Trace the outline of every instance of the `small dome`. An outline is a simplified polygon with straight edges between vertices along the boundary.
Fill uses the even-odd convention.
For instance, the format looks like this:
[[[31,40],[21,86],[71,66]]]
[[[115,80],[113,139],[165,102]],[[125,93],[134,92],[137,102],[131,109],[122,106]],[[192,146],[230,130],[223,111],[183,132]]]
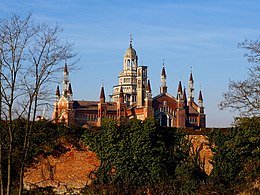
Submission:
[[[131,44],[130,43],[130,47],[126,50],[125,54],[125,58],[129,58],[134,59],[136,58],[136,52],[134,48],[133,48]]]

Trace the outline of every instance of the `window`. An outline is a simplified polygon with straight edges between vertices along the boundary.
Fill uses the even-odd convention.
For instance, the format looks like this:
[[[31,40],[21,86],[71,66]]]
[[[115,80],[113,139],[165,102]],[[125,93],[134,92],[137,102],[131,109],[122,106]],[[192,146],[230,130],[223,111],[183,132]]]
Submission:
[[[192,123],[196,123],[197,122],[197,118],[193,117],[191,117],[190,119],[189,117],[189,122]]]
[[[167,125],[167,115],[165,114],[164,113],[161,117],[161,126],[166,127]]]
[[[130,81],[130,78],[124,78],[124,83],[130,83],[131,79]]]
[[[127,69],[130,69],[130,60],[127,60]]]

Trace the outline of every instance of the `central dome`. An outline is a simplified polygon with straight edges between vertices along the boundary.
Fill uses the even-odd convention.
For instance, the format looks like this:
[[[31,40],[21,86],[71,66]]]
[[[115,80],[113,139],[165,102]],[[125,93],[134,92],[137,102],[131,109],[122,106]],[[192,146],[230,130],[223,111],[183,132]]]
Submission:
[[[134,48],[133,48],[131,44],[130,43],[130,47],[126,50],[125,54],[125,58],[129,58],[134,59],[136,58],[136,52]]]

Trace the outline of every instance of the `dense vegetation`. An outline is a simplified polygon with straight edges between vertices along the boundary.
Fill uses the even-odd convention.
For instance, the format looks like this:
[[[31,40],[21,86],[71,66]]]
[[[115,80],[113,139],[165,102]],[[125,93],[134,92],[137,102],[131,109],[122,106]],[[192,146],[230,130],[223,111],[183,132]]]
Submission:
[[[191,143],[179,129],[173,128],[164,128],[157,126],[153,119],[147,119],[143,121],[133,119],[126,121],[122,121],[118,126],[117,121],[109,120],[105,120],[100,130],[96,131],[86,131],[84,138],[87,145],[98,154],[102,164],[96,173],[97,179],[94,185],[98,188],[97,191],[107,191],[111,194],[140,194],[149,192],[153,194],[177,194],[195,192],[199,187],[200,182],[205,181],[206,175],[202,169],[202,164],[197,157],[197,154],[191,157],[190,152]]]
[[[253,194],[259,193],[259,181],[260,153],[259,149],[260,141],[259,135],[260,121],[256,116],[252,118],[242,118],[237,120],[235,126],[225,131],[215,129],[208,134],[209,144],[215,155],[212,160],[213,168],[211,175],[207,176],[203,169],[203,163],[198,159],[199,149],[191,156],[191,143],[180,129],[172,128],[164,128],[157,126],[153,119],[149,119],[142,121],[135,119],[121,121],[119,126],[117,121],[109,120],[105,120],[101,128],[89,129],[85,130],[77,127],[67,127],[62,124],[57,125],[46,121],[40,121],[35,124],[35,129],[30,140],[29,157],[25,166],[28,167],[35,161],[35,157],[41,155],[46,156],[51,155],[58,156],[63,154],[67,150],[64,146],[64,142],[79,146],[80,140],[90,147],[91,150],[95,151],[101,161],[101,165],[97,171],[92,174],[96,181],[90,186],[86,186],[83,193],[110,194],[147,194],[148,191],[152,194],[209,194],[213,192],[219,193],[236,194],[240,192],[247,192]],[[14,146],[15,146],[12,163],[12,190],[15,194],[18,185],[19,178],[18,178],[21,150],[22,147],[23,133],[26,123],[24,120],[17,120],[12,124],[16,124],[17,132],[15,135]],[[31,194],[51,192],[51,187],[44,189],[35,189]],[[3,133],[2,142],[5,147],[5,133],[8,127],[2,124],[1,128]],[[6,154],[1,162],[4,173],[7,162]],[[4,146],[3,154],[7,152]],[[6,176],[2,179],[6,181]]]
[[[212,173],[209,178],[213,189],[221,193],[234,193],[243,191],[259,193],[260,185],[259,187],[260,176],[260,136],[259,138],[260,122],[259,117],[253,117],[251,118],[242,118],[237,120],[234,128],[229,129],[225,132],[217,131],[213,131],[209,136],[209,140],[211,148],[215,155],[213,157],[212,162],[214,167]]]
[[[259,182],[260,153],[259,149],[260,141],[259,137],[260,121],[256,116],[252,118],[242,118],[237,120],[235,126],[225,131],[215,129],[208,134],[209,144],[214,155],[212,162],[214,166],[211,175],[207,176],[204,172],[202,162],[198,159],[199,149],[194,155],[190,156],[191,145],[181,130],[174,128],[164,128],[156,126],[155,122],[151,118],[142,122],[138,120],[125,121],[118,126],[116,121],[106,121],[100,130],[94,131],[86,131],[84,138],[85,142],[97,153],[101,161],[101,165],[98,171],[95,173],[97,178],[92,191],[98,193],[105,192],[109,194],[140,194],[149,192],[153,194],[209,194],[213,192],[220,193],[236,194],[240,192],[247,192],[253,194],[259,193],[259,185],[257,188],[257,181]],[[88,186],[86,191],[91,191]]]

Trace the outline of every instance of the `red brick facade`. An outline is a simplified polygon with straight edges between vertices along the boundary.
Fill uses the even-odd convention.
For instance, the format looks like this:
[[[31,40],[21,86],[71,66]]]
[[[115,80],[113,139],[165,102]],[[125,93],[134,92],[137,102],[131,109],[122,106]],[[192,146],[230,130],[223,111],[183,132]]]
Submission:
[[[147,78],[147,66],[138,66],[138,58],[136,52],[132,46],[132,39],[129,47],[126,51],[124,58],[124,69],[119,75],[119,84],[114,86],[114,92],[111,96],[114,101],[106,102],[105,97],[104,86],[101,87],[100,97],[100,101],[78,101],[73,99],[72,88],[69,79],[69,73],[67,65],[65,63],[64,72],[64,76],[62,94],[60,94],[59,86],[57,87],[56,96],[57,98],[54,104],[54,109],[52,117],[55,122],[62,121],[69,125],[72,124],[79,125],[84,127],[95,126],[100,126],[103,118],[111,118],[116,120],[122,117],[135,118],[142,120],[149,117],[154,117],[157,119],[161,126],[176,127],[185,128],[183,127],[205,128],[206,124],[206,116],[204,112],[202,93],[199,93],[198,103],[195,104],[193,90],[194,92],[194,82],[192,72],[190,75],[188,93],[188,99],[186,96],[186,92],[182,88],[181,82],[179,82],[178,89],[178,93],[176,97],[173,96],[167,92],[166,77],[165,67],[163,66],[161,78],[160,94],[152,98],[152,92],[150,82]]]

